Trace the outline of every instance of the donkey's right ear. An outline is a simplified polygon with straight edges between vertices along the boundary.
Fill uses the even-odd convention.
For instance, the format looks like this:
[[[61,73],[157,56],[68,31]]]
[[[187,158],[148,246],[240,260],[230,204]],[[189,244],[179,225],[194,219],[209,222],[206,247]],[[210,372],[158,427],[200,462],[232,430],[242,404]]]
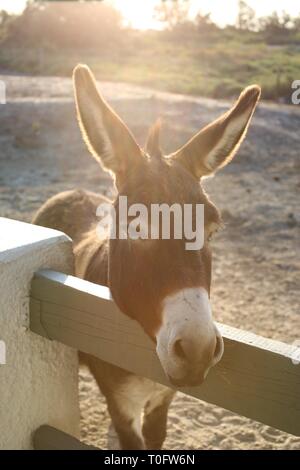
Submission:
[[[89,68],[85,65],[77,65],[73,73],[73,79],[77,112],[79,124],[82,132],[83,138],[94,157],[103,164],[104,168],[112,172],[116,175],[117,179],[125,177],[128,170],[134,165],[139,163],[143,157],[142,151],[129,130],[124,123],[104,100],[98,91],[95,79]]]

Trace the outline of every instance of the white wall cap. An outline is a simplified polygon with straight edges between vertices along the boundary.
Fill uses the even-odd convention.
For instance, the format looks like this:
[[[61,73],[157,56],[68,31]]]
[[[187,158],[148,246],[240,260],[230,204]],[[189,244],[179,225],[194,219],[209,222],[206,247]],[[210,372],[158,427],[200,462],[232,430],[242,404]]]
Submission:
[[[71,239],[65,234],[59,231],[14,220],[0,217],[0,264],[10,262],[37,248],[50,246],[58,242],[71,242]]]

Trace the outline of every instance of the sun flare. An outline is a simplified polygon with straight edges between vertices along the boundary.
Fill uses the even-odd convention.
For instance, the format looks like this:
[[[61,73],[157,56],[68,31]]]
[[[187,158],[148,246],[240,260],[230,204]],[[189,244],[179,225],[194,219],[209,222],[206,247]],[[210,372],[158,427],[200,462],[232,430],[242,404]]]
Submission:
[[[112,2],[115,6],[121,13],[126,23],[135,28],[144,30],[148,29],[155,28],[156,23],[153,17],[153,13],[154,7],[158,2],[151,0],[146,2],[139,0],[113,0]]]
[[[104,0],[108,3],[109,2],[114,5],[121,13],[124,19],[125,24],[141,30],[154,29],[159,28],[159,24],[153,16],[155,6],[159,4],[161,0]],[[238,0],[226,0],[226,10],[222,6],[224,2],[220,0],[190,0],[191,11],[191,17],[200,12],[205,14],[210,13],[212,20],[222,26],[235,22],[238,11]],[[253,8],[258,16],[263,16],[271,14],[275,10],[280,13],[285,10],[296,17],[300,12],[300,8],[299,3],[294,0],[277,0],[275,6],[273,0],[247,0],[247,3]],[[11,13],[21,14],[26,5],[27,0],[0,0],[0,11],[3,9]]]
[[[145,1],[139,0],[110,0],[121,13],[126,23],[135,28],[144,30],[158,27],[158,23],[153,16],[154,7],[160,3],[160,0],[149,0]],[[238,11],[238,0],[226,0],[226,9],[222,8],[223,1],[218,0],[190,0],[190,4],[191,8],[190,12],[192,17],[199,12],[205,14],[210,13],[213,20],[220,25],[233,24],[236,19]],[[275,10],[280,13],[284,10],[295,16],[300,13],[300,6],[293,0],[277,0],[276,7],[273,1],[267,0],[261,3],[261,0],[247,0],[247,2],[256,12],[257,16],[263,16],[271,14]]]

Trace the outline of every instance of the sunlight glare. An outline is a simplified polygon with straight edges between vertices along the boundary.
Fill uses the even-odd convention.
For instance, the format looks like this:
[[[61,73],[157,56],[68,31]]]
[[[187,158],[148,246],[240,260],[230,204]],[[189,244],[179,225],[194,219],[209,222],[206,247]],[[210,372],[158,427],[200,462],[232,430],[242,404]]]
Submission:
[[[153,17],[153,13],[154,7],[158,2],[154,0],[140,1],[142,0],[113,0],[112,2],[121,13],[125,21],[128,25],[138,29],[144,30],[153,28],[157,28],[157,23]]]
[[[143,30],[152,29],[157,29],[162,26],[153,18],[153,14],[155,5],[159,4],[161,0],[104,0],[113,4],[121,13],[126,24],[135,28]],[[238,13],[238,0],[226,0],[226,8],[224,8],[224,2],[220,0],[190,0],[191,8],[191,17],[200,12],[204,14],[210,13],[213,20],[222,27],[228,24],[234,24]],[[274,0],[246,0],[249,5],[255,9],[257,16],[270,15],[274,10],[280,13],[284,10],[295,16],[300,15],[300,7],[299,2],[292,0],[276,0],[276,6]],[[26,0],[0,0],[0,11],[3,9],[11,13],[21,13],[26,4]]]
[[[10,13],[21,13],[25,7],[26,5],[26,0],[12,0],[14,1],[8,0],[0,0],[0,11],[3,10],[5,10]]]
[[[158,23],[153,17],[153,13],[155,5],[159,4],[161,0],[111,0],[124,17],[125,23],[135,28],[144,30],[149,29],[154,29],[158,28]],[[228,24],[234,24],[238,13],[238,0],[226,0],[226,8],[224,8],[224,3],[220,0],[190,0],[192,17],[199,12],[205,14],[210,13],[213,20],[222,27]],[[274,10],[280,13],[284,10],[296,16],[300,13],[300,7],[298,3],[293,0],[277,0],[275,7],[273,0],[247,0],[248,4],[255,9],[258,16],[270,15]]]

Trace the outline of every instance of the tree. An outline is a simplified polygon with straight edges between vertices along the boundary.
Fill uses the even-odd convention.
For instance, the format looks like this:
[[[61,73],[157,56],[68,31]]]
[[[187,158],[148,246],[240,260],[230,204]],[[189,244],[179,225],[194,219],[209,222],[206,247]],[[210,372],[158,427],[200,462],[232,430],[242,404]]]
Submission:
[[[276,43],[289,35],[293,32],[293,28],[294,22],[292,18],[288,13],[284,12],[280,15],[276,12],[273,12],[270,16],[261,18],[259,21],[259,29],[263,32],[266,39],[270,42],[275,44]]]
[[[195,24],[197,28],[200,33],[208,33],[217,29],[218,29],[217,25],[215,24],[211,18],[211,13],[205,14],[198,13],[195,19]]]
[[[17,17],[16,15],[8,14],[5,10],[1,10],[0,13],[0,41],[1,41],[6,38],[10,27],[16,21]]]
[[[9,15],[5,10],[1,10],[0,13],[0,24],[1,26],[5,25],[5,24],[8,20],[9,19]]]
[[[299,31],[300,33],[300,15],[297,16],[297,17],[293,19],[293,26],[294,32],[298,33]]]
[[[161,0],[160,4],[155,7],[154,15],[156,19],[160,22],[164,24],[167,29],[172,30],[176,27],[184,24],[190,21],[189,17],[190,7],[190,0]]]
[[[254,30],[256,26],[256,17],[255,10],[248,5],[245,0],[240,0],[238,6],[238,11],[237,24],[237,28],[243,30]]]
[[[9,28],[8,39],[22,45],[27,44],[34,45],[39,44],[40,46],[49,45],[59,47],[79,48],[90,47],[103,47],[104,44],[107,51],[114,42],[120,42],[122,37],[121,22],[121,14],[109,4],[102,2],[60,2],[50,1],[44,2],[36,1],[29,1],[24,11]]]

